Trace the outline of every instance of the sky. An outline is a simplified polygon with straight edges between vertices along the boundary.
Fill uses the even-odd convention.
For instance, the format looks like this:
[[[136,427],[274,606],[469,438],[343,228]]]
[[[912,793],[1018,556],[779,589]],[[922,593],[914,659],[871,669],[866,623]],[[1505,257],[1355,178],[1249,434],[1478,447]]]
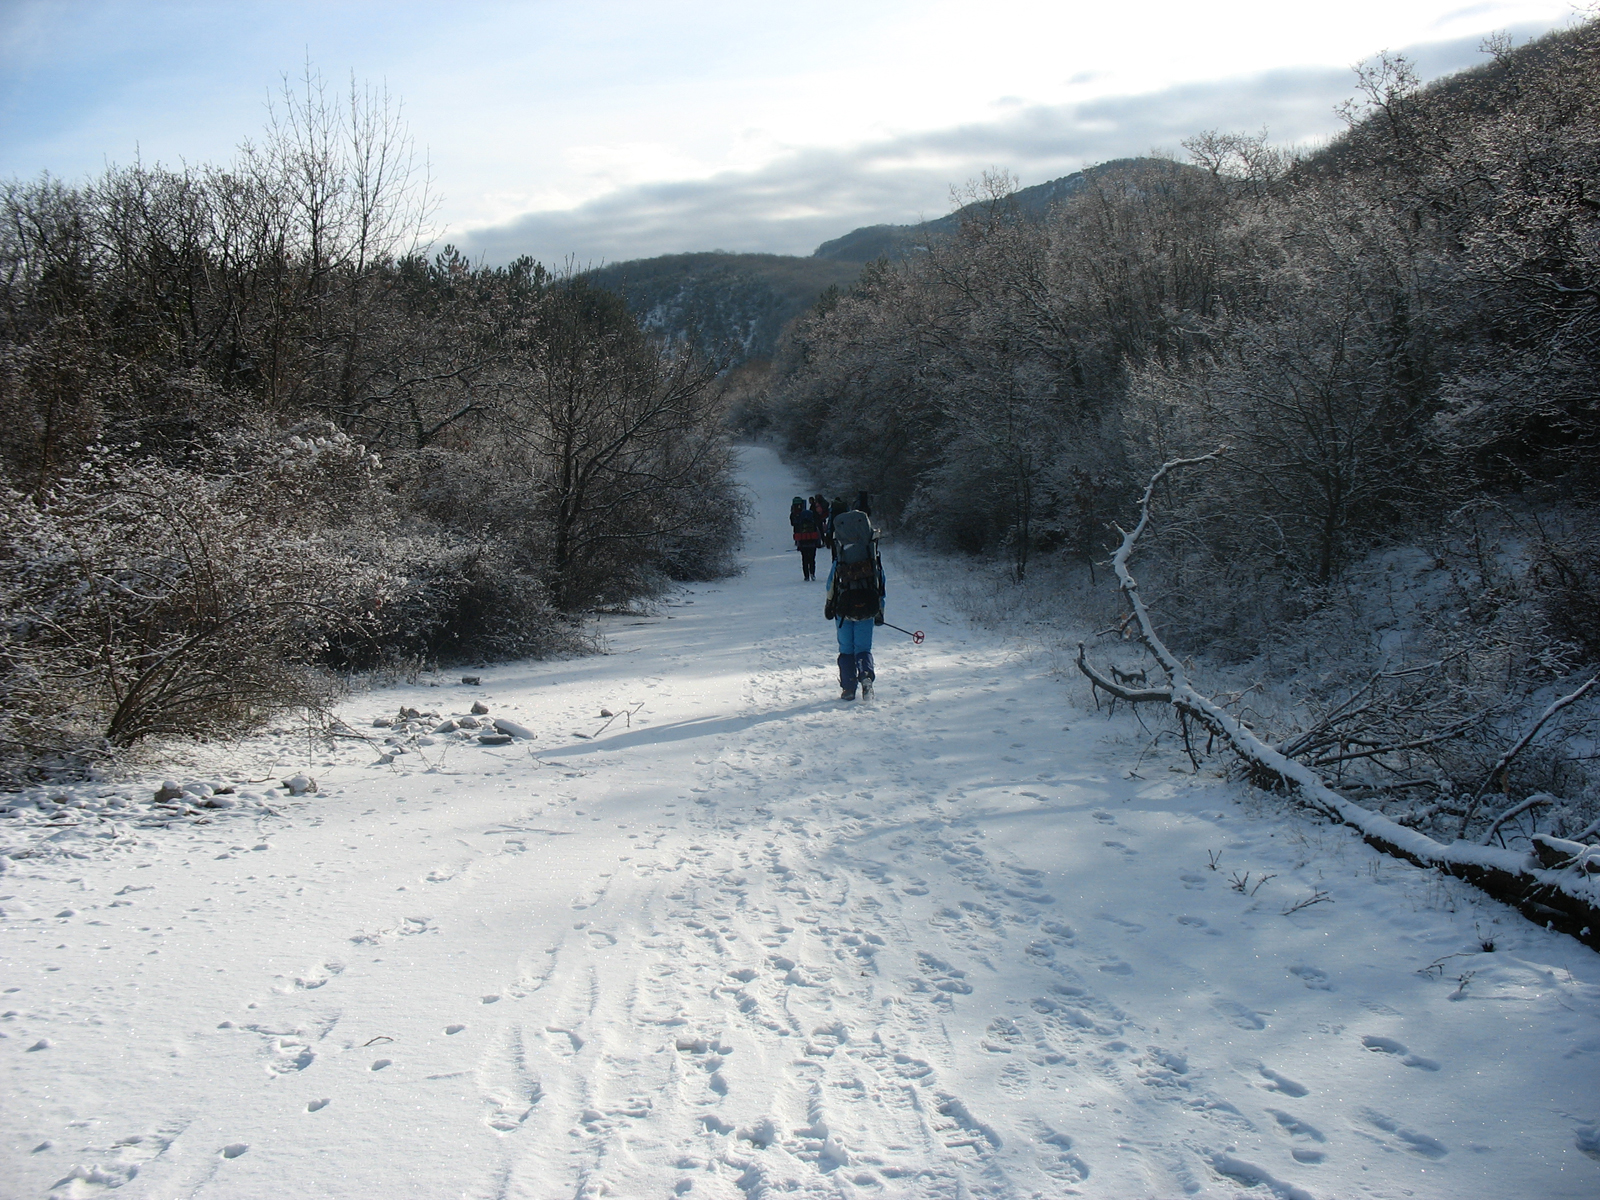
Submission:
[[[1288,6],[1277,0],[1147,0],[1139,5],[1027,0],[783,0],[605,0],[430,4],[284,0],[192,3],[163,0],[0,0],[0,177],[86,179],[114,163],[224,163],[265,125],[269,96],[308,66],[336,83],[384,88],[398,103],[439,198],[432,235],[497,263],[525,253],[547,263],[585,266],[673,252],[718,249],[802,254],[863,224],[913,222],[949,212],[951,189],[996,168],[1033,185],[1109,159],[1154,152],[1182,153],[1181,140],[1204,129],[1267,133],[1278,143],[1313,144],[1342,128],[1335,108],[1353,93],[1353,66],[1383,51],[1408,53],[1426,79],[1483,62],[1482,38],[1503,30],[1520,42],[1575,19],[1564,0],[1350,0],[1336,5]]]

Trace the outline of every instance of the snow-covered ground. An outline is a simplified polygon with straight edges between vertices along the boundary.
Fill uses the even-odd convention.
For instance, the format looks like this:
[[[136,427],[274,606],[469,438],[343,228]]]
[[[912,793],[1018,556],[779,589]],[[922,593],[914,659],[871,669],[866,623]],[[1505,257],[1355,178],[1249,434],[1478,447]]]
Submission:
[[[610,619],[605,657],[491,667],[478,686],[412,686],[365,693],[344,706],[349,723],[408,751],[345,740],[332,754],[290,734],[230,749],[201,778],[234,792],[150,803],[155,784],[42,792],[0,820],[3,957],[0,1197],[274,1197],[965,1197],[1590,1198],[1600,1195],[1600,960],[1574,941],[1542,931],[1464,887],[1381,857],[1348,834],[1294,817],[1158,748],[1130,718],[1095,715],[1077,685],[945,610],[936,578],[907,580],[890,554],[890,620],[929,633],[926,645],[881,629],[877,699],[841,704],[819,584],[802,582],[785,521],[788,496],[807,490],[767,451],[744,452],[757,513],[742,578],[684,590],[656,616]],[[533,734],[500,746],[434,727],[476,702]],[[404,733],[371,726],[405,707],[439,715]],[[271,784],[299,770],[321,785],[298,798]]]

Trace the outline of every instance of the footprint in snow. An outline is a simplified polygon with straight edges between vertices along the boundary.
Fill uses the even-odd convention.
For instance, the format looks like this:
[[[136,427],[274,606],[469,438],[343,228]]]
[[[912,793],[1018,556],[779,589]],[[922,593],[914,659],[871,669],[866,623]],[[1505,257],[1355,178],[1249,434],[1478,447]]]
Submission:
[[[584,1038],[573,1030],[557,1026],[546,1026],[545,1033],[556,1037],[546,1039],[547,1043],[558,1053],[568,1056],[575,1055],[581,1051],[585,1044]]]
[[[541,1085],[537,1080],[531,1080],[515,1095],[509,1096],[496,1094],[486,1097],[486,1102],[493,1107],[484,1119],[489,1127],[502,1134],[514,1132],[522,1126],[533,1113],[545,1095]]]
[[[1448,1148],[1436,1138],[1403,1126],[1393,1118],[1367,1107],[1361,1114],[1368,1124],[1399,1139],[1405,1149],[1430,1159],[1440,1159],[1448,1155]]]
[[[980,1043],[985,1050],[991,1053],[1010,1054],[1024,1047],[1025,1041],[1023,1033],[1011,1018],[1001,1017],[991,1021]]]
[[[1055,897],[1047,893],[1025,891],[1020,889],[1007,887],[1002,889],[1003,893],[1008,897],[1039,905],[1049,905],[1055,903]]]
[[[1017,1061],[1006,1062],[1000,1071],[997,1081],[1000,1090],[1017,1099],[1024,1099],[1033,1094],[1036,1086],[1028,1067]]]
[[[935,998],[948,1003],[953,995],[970,995],[974,988],[965,980],[966,972],[928,953],[922,952],[917,955],[920,964],[927,975],[927,979],[915,981],[911,990],[925,992],[931,988],[938,994]]]
[[[1334,989],[1325,972],[1317,968],[1304,965],[1289,967],[1290,973],[1300,978],[1308,989],[1330,991]]]
[[[1266,1028],[1266,1022],[1259,1013],[1235,1001],[1229,1000],[1219,1000],[1213,1003],[1214,1009],[1231,1024],[1238,1028],[1248,1030],[1262,1030]]]
[[[329,961],[307,971],[293,980],[293,988],[304,990],[313,990],[324,986],[345,970],[345,964],[337,961]]]
[[[1270,1108],[1266,1111],[1273,1116],[1280,1128],[1292,1139],[1298,1142],[1324,1143],[1327,1139],[1317,1128],[1285,1111]],[[1307,1163],[1318,1163],[1326,1156],[1320,1151],[1298,1146],[1292,1150],[1293,1156],[1299,1161]]]
[[[1261,1064],[1258,1067],[1259,1074],[1268,1081],[1265,1085],[1266,1090],[1278,1092],[1296,1098],[1300,1098],[1308,1095],[1309,1089],[1300,1083]]]
[[[1040,1135],[1037,1140],[1041,1146],[1048,1146],[1050,1150],[1041,1150],[1041,1167],[1048,1173],[1068,1185],[1084,1182],[1090,1175],[1090,1167],[1073,1149],[1073,1138],[1039,1121]]]
[[[1107,912],[1100,912],[1095,914],[1098,919],[1114,924],[1132,933],[1144,932],[1146,927],[1141,924]]]
[[[1600,1127],[1590,1126],[1583,1126],[1574,1130],[1574,1142],[1576,1148],[1590,1158],[1600,1161]]]
[[[316,1112],[320,1111],[330,1103],[330,1099],[326,1098],[320,1098],[308,1102],[306,1106],[306,1111],[311,1112]]]
[[[1438,1071],[1441,1065],[1434,1060],[1410,1053],[1405,1045],[1391,1038],[1376,1036],[1363,1036],[1362,1044],[1369,1051],[1397,1056],[1401,1058],[1403,1065],[1431,1071]]]

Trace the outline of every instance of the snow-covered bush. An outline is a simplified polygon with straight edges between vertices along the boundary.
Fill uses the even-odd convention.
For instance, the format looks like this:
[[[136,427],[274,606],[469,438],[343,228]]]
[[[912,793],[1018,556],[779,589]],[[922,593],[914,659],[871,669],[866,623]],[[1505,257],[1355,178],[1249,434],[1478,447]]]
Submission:
[[[1532,587],[1538,597],[1553,637],[1576,648],[1584,661],[1600,661],[1600,510],[1589,506],[1582,506],[1543,523],[1535,545]]]
[[[211,477],[150,462],[100,455],[36,499],[8,490],[0,495],[0,651],[5,693],[4,752],[14,772],[27,758],[88,755],[156,734],[214,735],[246,729],[276,709],[319,703],[328,694],[328,677],[314,669],[330,631],[358,619],[385,591],[382,575],[338,553],[320,536],[260,517],[237,479]]]

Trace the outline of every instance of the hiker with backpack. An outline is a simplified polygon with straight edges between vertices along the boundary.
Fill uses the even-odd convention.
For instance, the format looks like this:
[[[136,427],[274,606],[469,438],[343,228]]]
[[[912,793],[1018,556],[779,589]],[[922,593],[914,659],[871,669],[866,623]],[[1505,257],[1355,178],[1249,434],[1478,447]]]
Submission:
[[[815,516],[807,502],[802,497],[796,496],[792,500],[789,518],[796,547],[801,556],[804,581],[815,580],[817,551],[822,542],[822,533],[817,523]]]
[[[859,688],[864,699],[871,696],[876,677],[871,649],[874,626],[884,622],[885,576],[876,543],[876,534],[866,513],[853,509],[835,515],[831,521],[836,560],[828,578],[824,617],[836,623],[839,652],[838,659],[841,700],[854,701]]]
[[[816,520],[823,546],[832,549],[832,544],[829,531],[830,513],[829,506],[824,496],[819,494],[809,498],[809,508]]]

